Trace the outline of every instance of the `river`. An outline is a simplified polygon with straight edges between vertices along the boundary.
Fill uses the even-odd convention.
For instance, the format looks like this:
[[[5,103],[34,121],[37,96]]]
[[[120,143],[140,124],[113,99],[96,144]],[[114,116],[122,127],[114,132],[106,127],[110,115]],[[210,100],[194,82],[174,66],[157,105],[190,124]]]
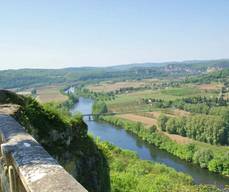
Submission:
[[[203,169],[195,165],[186,162],[172,155],[165,151],[160,150],[152,145],[150,145],[140,139],[135,135],[128,132],[122,128],[118,128],[107,123],[103,123],[94,121],[89,121],[87,116],[84,119],[88,126],[88,131],[95,137],[99,137],[102,141],[107,141],[123,149],[131,150],[136,152],[141,159],[165,164],[170,167],[174,168],[175,170],[183,172],[189,174],[193,179],[196,184],[213,184],[221,188],[229,184],[229,179],[224,177],[217,174],[212,173],[205,169]],[[93,100],[80,97],[78,104],[77,102],[71,111],[73,113],[80,112],[84,114],[90,114],[92,111]]]

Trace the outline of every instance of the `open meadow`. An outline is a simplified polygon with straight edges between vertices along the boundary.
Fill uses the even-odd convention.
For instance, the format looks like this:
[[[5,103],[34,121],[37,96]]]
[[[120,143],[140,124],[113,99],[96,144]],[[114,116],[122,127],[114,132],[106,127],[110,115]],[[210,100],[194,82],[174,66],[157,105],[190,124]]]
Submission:
[[[63,102],[67,100],[68,99],[67,96],[63,95],[60,91],[61,87],[56,85],[51,85],[53,86],[48,86],[40,87],[36,89],[36,98],[39,102],[43,103],[52,102]]]
[[[92,91],[97,92],[107,92],[114,91],[124,88],[131,88],[129,87],[138,88],[144,87],[148,84],[146,82],[140,81],[125,81],[123,82],[105,82],[101,83],[88,86],[87,88]]]

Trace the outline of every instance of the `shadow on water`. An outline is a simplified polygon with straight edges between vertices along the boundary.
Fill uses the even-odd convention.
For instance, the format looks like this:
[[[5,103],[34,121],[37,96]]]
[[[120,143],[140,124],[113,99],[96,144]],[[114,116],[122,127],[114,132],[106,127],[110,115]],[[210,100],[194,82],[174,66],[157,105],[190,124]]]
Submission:
[[[173,168],[178,171],[186,173],[193,177],[194,182],[198,184],[213,184],[221,188],[222,188],[229,183],[229,179],[214,173],[210,172],[195,165],[186,162],[172,155],[165,151],[160,150],[152,145],[148,144],[140,139],[135,135],[121,128],[115,127],[107,123],[100,122],[90,121],[85,117],[85,122],[87,123],[89,132],[90,132],[96,137],[100,137],[101,140],[109,141],[111,143],[121,148],[131,150],[136,152],[141,159],[148,160],[155,162],[166,164],[168,166]],[[73,113],[77,111],[82,112],[80,113],[86,114],[91,113],[91,109],[93,104],[93,100],[82,98],[80,98],[79,101],[71,111]]]

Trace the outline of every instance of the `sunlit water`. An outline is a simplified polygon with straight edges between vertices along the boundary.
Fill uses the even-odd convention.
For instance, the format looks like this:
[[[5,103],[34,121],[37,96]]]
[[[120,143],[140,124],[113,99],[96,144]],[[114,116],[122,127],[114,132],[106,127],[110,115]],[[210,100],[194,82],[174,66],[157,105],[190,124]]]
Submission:
[[[195,183],[200,184],[212,184],[216,185],[221,188],[224,186],[229,184],[229,179],[213,173],[199,167],[186,162],[166,152],[167,151],[160,150],[152,145],[150,145],[145,142],[141,140],[136,136],[129,132],[121,128],[118,128],[107,123],[103,123],[94,121],[89,121],[87,116],[84,119],[88,126],[88,130],[94,137],[98,137],[104,141],[108,141],[113,144],[123,149],[131,150],[136,152],[141,159],[148,160],[156,162],[165,164],[170,167],[174,168],[175,170],[183,172],[188,174],[192,176]],[[75,105],[71,111],[72,113],[79,112],[86,114],[90,114],[92,111],[93,100],[84,98],[80,98],[78,103]]]

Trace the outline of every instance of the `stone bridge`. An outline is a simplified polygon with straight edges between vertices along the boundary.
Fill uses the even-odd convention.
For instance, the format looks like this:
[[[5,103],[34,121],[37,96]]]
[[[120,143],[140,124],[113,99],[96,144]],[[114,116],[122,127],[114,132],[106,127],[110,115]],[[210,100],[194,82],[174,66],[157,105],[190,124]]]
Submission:
[[[80,184],[60,166],[36,140],[30,135],[26,133],[24,129],[15,119],[8,115],[0,114],[0,144],[1,148],[0,161],[0,172],[1,192],[86,192],[87,190]]]

